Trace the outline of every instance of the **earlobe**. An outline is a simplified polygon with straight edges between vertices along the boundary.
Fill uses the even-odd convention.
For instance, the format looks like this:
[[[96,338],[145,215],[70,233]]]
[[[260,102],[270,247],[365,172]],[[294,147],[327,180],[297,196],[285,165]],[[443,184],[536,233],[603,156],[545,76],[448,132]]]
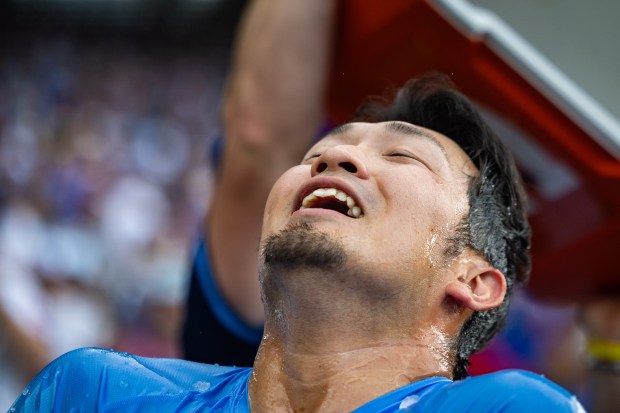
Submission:
[[[483,258],[477,255],[467,254],[468,256],[458,258],[455,264],[455,279],[446,285],[446,294],[453,299],[459,302],[464,306],[474,311],[480,311],[487,310],[498,307],[503,301],[506,291],[506,283],[504,275],[497,269],[492,266]]]

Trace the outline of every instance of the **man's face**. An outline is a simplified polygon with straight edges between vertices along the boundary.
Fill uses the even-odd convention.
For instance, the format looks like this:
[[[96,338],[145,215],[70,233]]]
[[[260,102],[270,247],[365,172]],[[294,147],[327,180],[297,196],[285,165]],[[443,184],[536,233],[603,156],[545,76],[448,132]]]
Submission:
[[[266,205],[262,234],[262,248],[270,236],[285,233],[287,229],[296,228],[293,237],[316,233],[321,237],[309,237],[319,243],[328,238],[334,240],[346,256],[342,271],[348,269],[390,288],[405,288],[420,286],[415,280],[426,280],[416,294],[428,294],[436,283],[432,281],[444,266],[443,254],[446,239],[468,211],[467,185],[469,177],[478,174],[475,166],[457,144],[441,134],[403,122],[352,123],[336,130],[321,140],[309,150],[301,164],[286,171],[273,187]],[[300,242],[300,248],[313,248]],[[291,238],[283,244],[291,245]]]

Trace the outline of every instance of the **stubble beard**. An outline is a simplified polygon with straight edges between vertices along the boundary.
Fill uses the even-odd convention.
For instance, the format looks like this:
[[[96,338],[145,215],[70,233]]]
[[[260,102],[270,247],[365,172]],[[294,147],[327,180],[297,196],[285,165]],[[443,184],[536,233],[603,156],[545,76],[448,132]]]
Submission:
[[[264,242],[261,249],[261,259],[259,271],[259,278],[261,286],[261,294],[265,307],[267,318],[276,323],[281,329],[287,324],[283,314],[282,301],[294,286],[289,283],[296,283],[295,273],[310,270],[333,273],[342,269],[348,258],[343,244],[332,236],[318,230],[308,223],[300,223],[288,227],[279,232],[268,237]]]
[[[344,264],[346,260],[346,253],[341,242],[326,233],[318,231],[311,225],[307,223],[300,223],[288,227],[276,234],[269,236],[264,243],[262,250],[262,262],[267,271],[276,267],[287,270],[310,268],[326,270],[333,270]]]

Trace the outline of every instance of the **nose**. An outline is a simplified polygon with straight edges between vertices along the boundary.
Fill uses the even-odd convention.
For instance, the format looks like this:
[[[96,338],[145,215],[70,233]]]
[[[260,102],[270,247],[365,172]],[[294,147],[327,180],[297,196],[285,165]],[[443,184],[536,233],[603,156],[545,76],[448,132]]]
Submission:
[[[331,147],[324,151],[321,155],[317,157],[312,165],[311,172],[312,176],[326,172],[344,172],[352,174],[362,179],[368,179],[368,171],[360,153],[356,147],[351,145],[340,145]]]

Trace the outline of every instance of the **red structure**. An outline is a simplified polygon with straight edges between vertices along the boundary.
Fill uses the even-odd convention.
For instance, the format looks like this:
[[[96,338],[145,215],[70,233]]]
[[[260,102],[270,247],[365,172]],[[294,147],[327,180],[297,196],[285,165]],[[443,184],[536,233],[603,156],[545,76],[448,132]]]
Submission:
[[[533,208],[530,217],[533,228],[533,268],[530,289],[539,298],[555,301],[582,299],[592,294],[620,291],[620,279],[615,260],[620,244],[620,161],[604,148],[569,115],[552,102],[547,93],[537,87],[489,46],[484,37],[473,37],[460,30],[426,0],[392,0],[385,2],[370,0],[345,0],[342,5],[341,19],[328,104],[330,117],[337,123],[348,119],[357,105],[369,94],[382,94],[386,89],[400,85],[413,76],[432,71],[447,72],[464,93],[518,131],[520,135],[563,167],[573,181],[568,189],[551,195],[542,188],[541,181],[552,180],[541,167],[534,174],[521,164]]]

